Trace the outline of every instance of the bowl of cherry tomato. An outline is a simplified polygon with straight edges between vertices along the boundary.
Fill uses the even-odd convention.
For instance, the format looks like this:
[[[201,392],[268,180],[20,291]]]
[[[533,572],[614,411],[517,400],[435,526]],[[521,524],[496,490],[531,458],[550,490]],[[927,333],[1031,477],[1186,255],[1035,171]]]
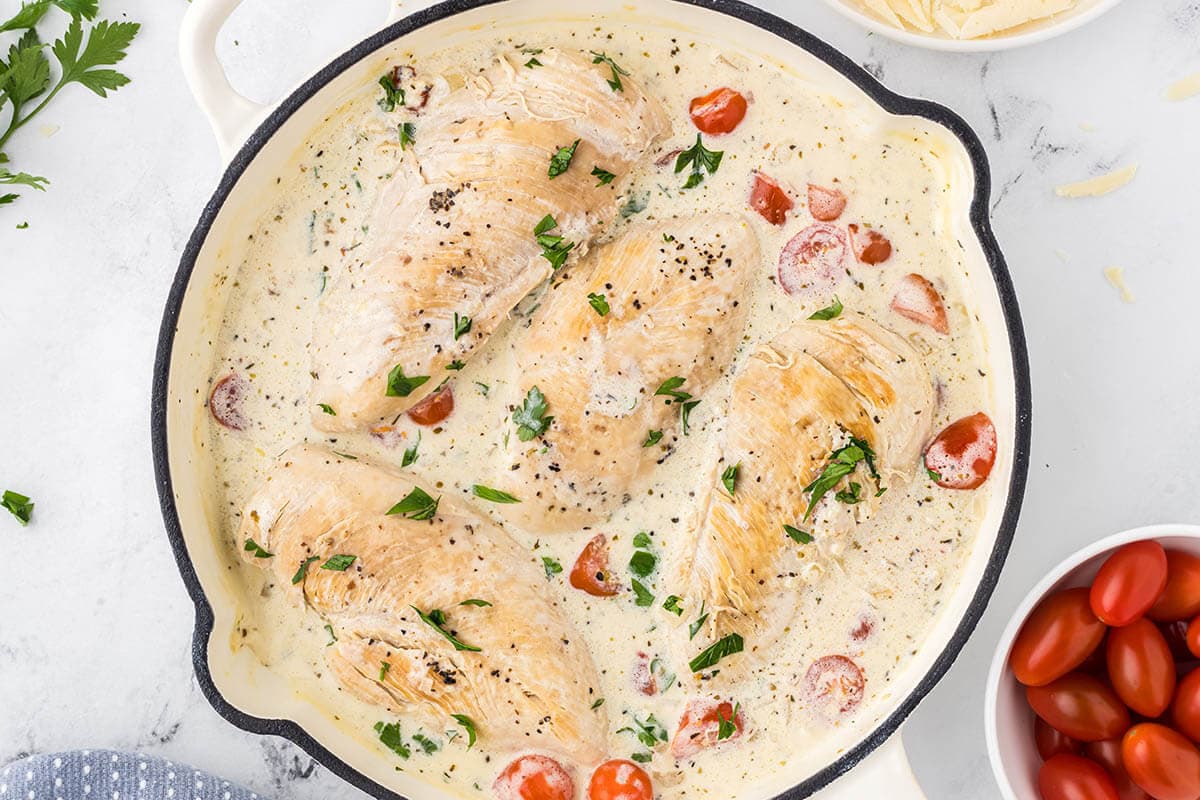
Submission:
[[[1200,791],[1200,526],[1158,525],[1115,534],[1078,552],[1054,569],[1024,599],[1005,630],[989,674],[985,711],[989,756],[1003,794],[1012,800],[1198,800]]]

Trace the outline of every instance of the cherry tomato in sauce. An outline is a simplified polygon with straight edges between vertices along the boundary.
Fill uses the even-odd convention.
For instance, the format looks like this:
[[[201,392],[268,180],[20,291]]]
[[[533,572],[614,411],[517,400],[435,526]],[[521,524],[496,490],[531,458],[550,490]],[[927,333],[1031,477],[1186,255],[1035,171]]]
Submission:
[[[1120,800],[1154,800],[1134,783],[1124,768],[1121,739],[1111,739],[1098,742],[1084,743],[1082,754],[1101,765],[1112,779]]]
[[[1106,628],[1094,615],[1090,608],[1087,588],[1074,588],[1060,591],[1045,598],[1034,609],[1025,621],[1014,642],[1009,658],[1009,664],[1019,682],[1028,686],[1039,686],[1047,684],[1079,667],[1098,647],[1105,636]]]
[[[1125,545],[1112,554],[1101,567],[1092,584],[1090,598],[1093,611],[1100,620],[1111,626],[1124,626],[1145,614],[1160,596],[1167,583],[1168,566],[1166,554],[1161,545],[1151,539]]]
[[[606,536],[598,533],[585,546],[578,557],[570,573],[569,580],[571,586],[593,596],[606,597],[618,595],[622,588],[609,570],[609,549]]]
[[[1059,754],[1047,760],[1041,767],[1038,777],[1039,790],[1042,800],[1120,800],[1115,784],[1103,767],[1087,758],[1071,754]]]
[[[1034,734],[1035,744],[1039,754],[1043,760],[1047,760],[1056,755],[1063,753],[1078,754],[1081,748],[1081,744],[1053,728],[1040,718],[1035,717],[1034,724]]]
[[[499,775],[492,786],[496,800],[575,800],[575,786],[570,774],[556,761],[550,757],[533,754],[519,757],[510,763]]]
[[[852,249],[857,260],[868,265],[878,265],[888,260],[892,254],[892,246],[889,239],[877,229],[851,223],[848,227]]]
[[[424,426],[432,426],[445,420],[454,411],[454,398],[451,386],[447,384],[424,398],[407,412],[409,417],[414,423]]]
[[[845,194],[838,190],[809,183],[807,191],[809,211],[815,219],[825,222],[833,221],[839,218],[845,209],[847,202]]]
[[[926,450],[924,460],[926,468],[939,486],[944,488],[964,490],[975,489],[986,481],[994,465],[997,446],[997,436],[992,422],[986,414],[981,412],[960,419],[943,429]]]
[[[1034,712],[1051,726],[1068,736],[1077,740],[1087,742],[1116,738],[1128,729],[1131,721],[1128,711],[1114,692],[1100,680],[1087,674],[1075,672],[1064,676],[1044,686],[1026,686],[1026,697]]]
[[[705,749],[739,738],[745,730],[745,720],[739,706],[732,702],[710,698],[701,698],[688,701],[670,746],[671,752],[676,758],[688,758]],[[729,734],[722,739],[722,732]]]
[[[1170,704],[1176,681],[1176,668],[1167,641],[1153,622],[1142,617],[1124,626],[1111,629],[1108,634],[1106,656],[1109,678],[1116,693],[1130,709],[1148,718],[1155,718],[1162,714]]]
[[[944,335],[949,333],[949,325],[946,309],[941,296],[929,280],[918,274],[912,273],[901,279],[891,303],[891,308],[901,316],[918,323],[923,324]]]
[[[1191,619],[1193,620],[1187,625],[1185,633],[1185,642],[1188,653],[1195,658],[1200,658],[1200,616]]]
[[[1122,754],[1125,767],[1133,781],[1157,800],[1195,800],[1200,794],[1200,751],[1183,735],[1165,726],[1155,723],[1141,723],[1130,729],[1122,740]]]
[[[227,428],[240,431],[246,429],[248,422],[243,411],[243,403],[250,390],[249,382],[238,373],[230,373],[215,384],[209,396],[209,410],[216,422]]]
[[[1189,553],[1176,550],[1167,550],[1167,583],[1162,593],[1146,613],[1151,619],[1159,621],[1189,620],[1200,614],[1200,558]]]
[[[689,105],[689,113],[694,124],[701,132],[714,135],[731,133],[741,122],[747,113],[748,105],[744,95],[727,87],[721,87],[703,96],[692,99]]]
[[[848,656],[833,654],[816,659],[807,670],[804,681],[805,694],[815,713],[827,719],[835,719],[852,711],[862,702],[865,686],[865,678],[860,667]]]
[[[645,771],[635,763],[627,760],[615,759],[606,762],[597,767],[591,778],[588,789],[588,800],[653,800],[653,789],[651,779]]]
[[[794,207],[794,203],[784,190],[771,178],[760,172],[756,172],[750,198],[750,205],[756,211],[768,222],[774,225],[781,225],[786,221],[787,213]]]
[[[784,247],[779,258],[778,277],[780,287],[788,294],[804,293],[814,295],[830,292],[845,276],[845,262],[847,247],[845,235],[839,227],[821,223],[817,223],[799,232]]]
[[[1177,685],[1171,711],[1171,717],[1176,729],[1194,742],[1200,743],[1200,670],[1194,670],[1182,678]]]

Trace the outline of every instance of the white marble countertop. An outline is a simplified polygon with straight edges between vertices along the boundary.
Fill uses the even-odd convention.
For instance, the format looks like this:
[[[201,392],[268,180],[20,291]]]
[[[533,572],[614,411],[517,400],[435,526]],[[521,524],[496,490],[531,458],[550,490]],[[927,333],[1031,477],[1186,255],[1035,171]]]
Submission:
[[[287,742],[245,734],[216,716],[198,691],[189,661],[193,610],[176,571],[161,523],[152,477],[148,423],[151,364],[161,310],[181,249],[221,170],[216,148],[183,83],[175,46],[185,0],[101,0],[105,17],[139,20],[145,25],[124,67],[134,82],[105,101],[73,89],[8,147],[17,166],[50,177],[51,189],[0,210],[0,485],[34,496],[36,523],[22,530],[3,514],[0,537],[8,566],[0,590],[0,764],[28,752],[90,746],[145,750],[217,772],[278,798],[360,797]],[[933,800],[997,799],[984,748],[981,693],[993,645],[1013,607],[1036,580],[1068,552],[1115,530],[1151,522],[1200,520],[1196,449],[1200,439],[1200,333],[1197,327],[1200,145],[1200,99],[1170,104],[1162,98],[1168,83],[1200,69],[1200,5],[1194,0],[1125,3],[1091,26],[1042,46],[990,56],[961,56],[913,50],[866,34],[814,0],[761,0],[764,5],[841,48],[899,92],[936,99],[961,113],[979,131],[993,163],[993,222],[1015,280],[1031,347],[1035,424],[1031,477],[1016,542],[987,615],[951,671],[903,730],[917,775]],[[225,31],[221,50],[237,85],[256,99],[270,100],[377,25],[386,0],[248,0]],[[1133,184],[1105,198],[1063,201],[1051,187],[1132,162],[1142,167]],[[1125,305],[1101,274],[1106,265],[1123,265],[1137,302]],[[62,128],[48,137],[40,124]]]

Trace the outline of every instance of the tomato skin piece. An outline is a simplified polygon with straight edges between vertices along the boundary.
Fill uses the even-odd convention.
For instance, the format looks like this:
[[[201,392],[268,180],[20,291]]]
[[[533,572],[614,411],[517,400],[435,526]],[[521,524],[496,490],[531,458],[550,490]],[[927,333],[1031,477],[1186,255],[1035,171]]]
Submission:
[[[809,211],[815,219],[824,222],[830,222],[839,218],[845,209],[847,202],[846,195],[839,190],[827,188],[810,183],[807,189]]]
[[[1180,680],[1175,690],[1175,696],[1172,704],[1171,717],[1177,730],[1193,741],[1200,743],[1200,670],[1194,670]]]
[[[747,113],[748,105],[744,96],[735,90],[725,87],[721,87],[704,96],[693,98],[689,105],[689,114],[696,128],[702,132],[712,135],[726,134],[732,132],[742,121]]]
[[[1158,723],[1141,723],[1130,729],[1121,740],[1123,761],[1130,776],[1137,785],[1158,800],[1195,800],[1200,794],[1200,751],[1180,733]]]
[[[451,386],[447,384],[424,398],[407,412],[410,419],[418,425],[427,426],[435,425],[445,420],[454,411],[454,398]]]
[[[1109,679],[1115,692],[1130,709],[1148,718],[1159,717],[1170,704],[1176,681],[1176,667],[1167,641],[1154,623],[1144,618],[1139,618],[1130,624],[1109,630],[1106,652]]]
[[[1086,743],[1083,747],[1083,755],[1098,763],[1105,769],[1115,786],[1120,800],[1154,800],[1133,782],[1124,766],[1122,754],[1122,739],[1112,739],[1098,742]]]
[[[1026,687],[1026,698],[1035,713],[1050,725],[1071,738],[1085,742],[1099,741],[1118,737],[1129,728],[1131,721],[1128,711],[1116,694],[1099,679],[1083,673],[1075,672],[1064,676],[1047,685]]]
[[[493,790],[496,800],[575,800],[575,786],[570,774],[556,760],[544,755],[532,754],[517,757],[500,773],[493,784]]]
[[[1034,734],[1035,744],[1039,754],[1043,760],[1047,760],[1061,753],[1078,754],[1081,748],[1081,744],[1053,728],[1038,716],[1034,718]]]
[[[647,773],[634,762],[621,759],[613,759],[598,766],[591,777],[588,789],[588,800],[653,800],[653,789],[651,780]]]
[[[1061,590],[1043,599],[1028,616],[1014,641],[1009,658],[1009,664],[1017,680],[1027,686],[1043,686],[1063,676],[1080,666],[1099,646],[1105,635],[1107,629],[1092,613],[1086,587]]]
[[[793,201],[775,180],[760,172],[755,172],[753,185],[750,198],[750,206],[762,216],[769,223],[776,226],[784,224],[788,213],[794,206]]]
[[[1106,559],[1093,581],[1090,596],[1093,611],[1100,620],[1111,626],[1124,626],[1145,614],[1160,596],[1167,583],[1168,567],[1166,553],[1158,541],[1144,540],[1124,545]]]
[[[1200,557],[1179,550],[1166,550],[1168,566],[1168,577],[1164,591],[1146,613],[1153,620],[1166,622],[1178,620],[1191,619],[1200,614]]]
[[[943,429],[925,451],[924,464],[927,470],[937,475],[935,482],[942,488],[968,490],[977,488],[987,480],[995,463],[997,444],[997,437],[993,423],[986,414],[980,412],[973,415],[961,418]]]
[[[1041,767],[1038,777],[1039,792],[1042,800],[1120,800],[1115,784],[1104,768],[1090,759],[1071,754],[1059,754],[1046,761]]]
[[[571,586],[595,597],[610,597],[619,594],[623,588],[614,580],[609,568],[609,550],[606,535],[597,533],[585,546],[578,557],[570,573],[569,580]]]

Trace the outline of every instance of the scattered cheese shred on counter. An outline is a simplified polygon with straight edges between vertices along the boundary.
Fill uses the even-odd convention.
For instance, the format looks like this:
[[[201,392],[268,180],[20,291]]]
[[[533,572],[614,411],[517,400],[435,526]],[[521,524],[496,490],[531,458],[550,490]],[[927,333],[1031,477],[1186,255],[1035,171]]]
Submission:
[[[912,29],[925,33],[941,33],[957,39],[976,39],[998,34],[1027,23],[1039,21],[1074,8],[1077,0],[860,0],[861,4],[891,26],[902,29]]]
[[[1120,293],[1120,297],[1123,302],[1130,304],[1135,302],[1134,296],[1125,282],[1124,277],[1124,268],[1117,266],[1111,266],[1104,269],[1103,272],[1109,283]]]
[[[1166,95],[1168,100],[1175,101],[1181,101],[1200,94],[1200,71],[1173,83],[1168,89]]]
[[[1056,187],[1055,192],[1060,197],[1074,198],[1098,196],[1112,192],[1130,182],[1136,174],[1138,168],[1138,164],[1132,164],[1121,169],[1083,181],[1063,185]]]

